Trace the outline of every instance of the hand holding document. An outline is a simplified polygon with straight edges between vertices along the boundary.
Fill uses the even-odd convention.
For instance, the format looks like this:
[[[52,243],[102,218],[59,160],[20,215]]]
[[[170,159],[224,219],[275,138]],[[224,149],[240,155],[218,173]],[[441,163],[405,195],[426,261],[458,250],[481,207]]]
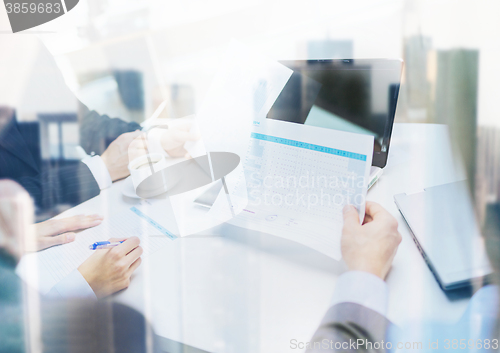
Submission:
[[[143,248],[140,245],[140,239],[134,236],[120,242],[113,250],[108,249],[104,249],[100,251],[94,251],[92,255],[78,267],[78,271],[89,285],[98,299],[103,298],[128,287],[132,273],[139,267],[142,261]],[[116,243],[119,239],[110,239],[112,243]]]
[[[291,239],[335,258],[340,259],[340,241],[342,226],[342,209],[344,205],[351,204],[358,208],[360,219],[364,217],[364,205],[373,151],[373,136],[349,133],[269,119],[267,114],[292,75],[292,71],[279,63],[268,60],[255,54],[237,42],[233,42],[201,109],[196,120],[202,138],[198,143],[185,145],[189,152],[194,156],[216,151],[234,152],[241,158],[241,165],[226,177],[224,185],[209,214],[221,222],[227,221],[239,226]]]
[[[354,204],[363,220],[366,191],[373,151],[373,137],[277,120],[267,119],[267,114],[291,76],[292,71],[284,66],[253,53],[239,43],[232,43],[202,107],[196,118],[196,125],[202,139],[185,146],[195,161],[203,156],[208,160],[203,170],[207,173],[208,182],[222,179],[224,185],[209,213],[195,219],[187,216],[187,209],[192,206],[193,194],[188,190],[167,196],[160,200],[145,201],[141,207],[133,207],[105,221],[99,226],[80,233],[75,242],[24,257],[18,272],[23,278],[44,292],[81,265],[94,252],[88,247],[95,242],[105,241],[111,237],[139,237],[146,256],[164,246],[173,239],[205,230],[226,221],[236,225],[289,239],[317,250],[336,259],[340,258],[340,240],[342,228],[342,209],[347,204]],[[217,159],[225,153],[239,156],[239,165],[223,175],[219,173],[218,163],[228,163]]]
[[[240,214],[228,222],[232,224],[289,239],[308,246],[336,259],[341,259],[340,244],[343,223],[342,210],[346,204],[354,205],[358,211],[360,219],[364,218],[366,195],[373,150],[373,136],[350,133],[273,120],[261,121],[254,127],[244,166],[244,177],[234,184],[233,194],[241,194],[241,188],[249,195],[248,204],[243,206]],[[225,198],[219,195],[211,211],[224,215],[230,207]]]

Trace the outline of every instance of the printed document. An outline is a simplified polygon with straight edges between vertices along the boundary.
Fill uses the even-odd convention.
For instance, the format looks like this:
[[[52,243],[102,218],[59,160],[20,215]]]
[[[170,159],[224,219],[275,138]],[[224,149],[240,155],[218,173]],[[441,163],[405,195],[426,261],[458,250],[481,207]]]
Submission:
[[[244,177],[239,179],[230,191],[231,199],[229,203],[221,191],[211,211],[226,218],[229,210],[236,210],[237,216],[227,222],[235,225],[271,234],[292,240],[317,250],[337,260],[341,258],[340,241],[343,222],[342,208],[347,204],[352,204],[358,209],[360,220],[364,218],[366,193],[372,158],[374,139],[369,135],[357,134],[268,119],[264,119],[255,122],[244,164]],[[231,197],[245,194],[249,196],[246,202],[242,202],[243,198]]]

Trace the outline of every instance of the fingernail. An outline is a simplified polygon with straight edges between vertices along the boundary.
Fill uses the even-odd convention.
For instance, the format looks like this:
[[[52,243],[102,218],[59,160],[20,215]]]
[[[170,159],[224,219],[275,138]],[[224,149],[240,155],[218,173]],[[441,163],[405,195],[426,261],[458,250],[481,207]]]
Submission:
[[[91,226],[96,226],[102,223],[102,220],[98,219],[99,220],[94,220],[91,224]]]
[[[75,235],[74,233],[70,233],[66,235],[66,240],[67,242],[71,242],[75,240]]]
[[[103,220],[104,217],[98,214],[95,214],[91,216],[92,218],[97,219]]]

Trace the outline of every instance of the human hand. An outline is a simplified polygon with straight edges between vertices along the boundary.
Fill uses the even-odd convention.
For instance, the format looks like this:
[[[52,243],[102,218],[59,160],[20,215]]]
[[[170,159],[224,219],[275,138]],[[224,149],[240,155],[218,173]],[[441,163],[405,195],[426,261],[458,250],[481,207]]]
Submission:
[[[146,149],[145,136],[142,132],[137,130],[137,131],[122,134],[108,146],[101,156],[101,158],[105,164],[111,177],[112,181],[115,181],[123,178],[129,175],[128,165],[130,160],[133,160],[135,157],[146,153],[145,150]]]
[[[138,237],[130,237],[121,244],[110,249],[104,249],[96,250],[78,269],[78,270],[91,287],[98,299],[105,297],[128,287],[130,283],[130,278],[132,274],[141,263],[141,257],[143,250],[139,245],[140,241]],[[108,240],[114,242],[124,240],[113,238]]]
[[[102,216],[96,214],[88,216],[81,215],[59,219],[53,219],[32,225],[36,240],[29,245],[27,245],[26,251],[37,251],[57,245],[73,242],[75,239],[76,235],[73,231],[84,229],[96,226],[102,222],[103,218]]]
[[[32,200],[26,190],[19,184],[11,180],[0,180],[0,252],[6,253],[17,262],[23,254],[26,245],[34,242],[33,230],[29,226],[33,221],[34,208]]]
[[[350,270],[365,271],[384,279],[389,271],[398,247],[402,239],[397,229],[398,224],[395,218],[381,206],[377,203],[368,201],[366,204],[366,213],[363,225],[360,225],[358,213],[354,207],[349,205],[344,208],[344,223],[341,242],[341,249],[343,258]]]
[[[188,141],[197,141],[200,137],[199,133],[191,131],[192,127],[192,122],[187,121],[176,124],[169,125],[167,129],[162,133],[160,141],[163,149],[172,157],[183,157],[190,158],[187,152],[183,146]]]

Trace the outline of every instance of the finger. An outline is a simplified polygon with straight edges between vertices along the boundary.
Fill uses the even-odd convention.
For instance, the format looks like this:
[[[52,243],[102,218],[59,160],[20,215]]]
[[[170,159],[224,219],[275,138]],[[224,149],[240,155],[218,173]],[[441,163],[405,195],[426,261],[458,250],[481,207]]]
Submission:
[[[145,134],[141,131],[137,130],[135,131],[121,134],[115,141],[119,141],[121,143],[125,144],[129,144],[135,140],[139,141],[145,139]]]
[[[381,205],[375,202],[369,201],[367,201],[366,204],[365,208],[365,212],[370,218],[375,219],[379,217],[384,217],[388,215],[389,215],[388,211],[384,209]]]
[[[133,137],[132,141],[142,141],[147,140],[147,135],[143,132],[139,133],[141,134],[135,134],[130,137]]]
[[[137,138],[145,134],[140,130],[136,130],[128,133],[125,133],[119,136],[122,136],[126,138],[130,138],[132,139]]]
[[[141,134],[137,136],[132,139],[131,144],[143,144],[144,141],[147,141],[147,135],[145,133],[141,133]]]
[[[128,151],[127,151],[129,155],[133,155],[146,153],[148,152],[148,148],[143,146],[134,147],[136,146],[133,147],[128,149]]]
[[[76,234],[74,233],[65,233],[55,236],[47,236],[39,239],[39,246],[38,250],[42,250],[54,246],[73,242],[76,238]]]
[[[128,276],[132,275],[132,274],[140,265],[142,262],[142,260],[139,256],[139,258],[135,260],[129,268],[128,272]]]
[[[144,142],[142,141],[147,141],[147,139],[146,134],[142,133],[140,135],[136,136],[130,140],[130,144],[141,144]]]
[[[148,146],[146,141],[144,139],[143,142],[138,142],[136,143],[134,139],[134,142],[128,146],[127,151],[128,154],[131,155],[144,153],[148,151]]]
[[[148,148],[148,144],[147,139],[143,138],[135,138],[128,146],[128,151],[129,155],[132,154],[142,153],[147,152]]]
[[[148,154],[148,149],[147,149],[143,147],[139,148],[129,148],[128,152],[129,160],[132,160],[140,156]]]
[[[121,244],[117,246],[114,249],[110,250],[118,254],[121,258],[129,253],[134,249],[139,246],[140,242],[140,238],[133,236],[135,237],[131,237],[126,240]]]
[[[126,266],[131,266],[133,262],[135,262],[143,253],[143,248],[139,246],[138,246],[130,252],[125,256],[125,260]]]
[[[185,131],[189,131],[192,129],[193,123],[189,121],[186,121],[179,123],[172,127],[172,129],[177,129]]]
[[[172,157],[183,157],[187,154],[187,150],[186,150],[182,147],[178,147],[171,149],[167,150],[168,155]]]
[[[200,135],[197,132],[180,130],[175,130],[172,136],[176,141],[185,141],[183,142],[190,141],[196,141],[200,139]]]
[[[364,221],[363,219],[363,224],[365,224],[373,221],[373,219],[370,215],[365,212]]]
[[[359,216],[357,211],[355,207],[351,205],[346,205],[343,210],[344,225],[344,229],[347,228],[359,227],[360,225]]]
[[[43,222],[36,224],[36,230],[38,235],[43,237],[46,236],[50,236],[72,231],[93,227],[98,225],[102,223],[103,217],[97,214],[87,216],[85,215],[80,215],[59,219],[55,219]]]
[[[108,240],[108,241],[113,242],[118,242],[127,240],[127,238],[111,238],[109,239]]]

